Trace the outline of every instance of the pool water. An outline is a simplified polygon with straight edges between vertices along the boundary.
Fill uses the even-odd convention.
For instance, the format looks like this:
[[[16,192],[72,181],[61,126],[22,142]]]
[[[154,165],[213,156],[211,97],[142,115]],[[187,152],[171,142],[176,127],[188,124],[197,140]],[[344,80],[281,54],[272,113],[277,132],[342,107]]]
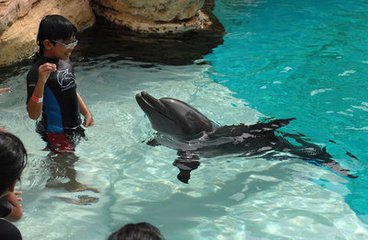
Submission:
[[[225,26],[227,33],[223,45],[214,50],[213,54],[206,57],[211,63],[210,78],[234,91],[234,96],[248,102],[250,107],[272,117],[294,117],[298,118],[289,126],[291,130],[305,134],[315,142],[323,145],[341,164],[358,173],[360,179],[352,180],[345,184],[349,191],[345,198],[347,202],[363,221],[368,222],[368,154],[367,150],[368,138],[368,84],[365,79],[368,75],[368,37],[366,33],[368,26],[367,17],[368,3],[364,1],[342,1],[338,0],[320,1],[225,1],[216,1],[215,14]],[[358,159],[347,156],[347,152],[355,155]]]
[[[367,76],[367,62],[364,30],[368,4],[363,1],[348,4],[341,1],[316,2],[268,1],[225,1],[216,1],[215,13],[226,28],[225,42],[204,58],[209,65],[172,66],[115,59],[114,54],[76,64],[76,75],[79,91],[86,101],[95,118],[95,126],[86,130],[88,139],[79,144],[75,154],[78,159],[61,161],[50,159],[42,141],[34,131],[35,122],[28,118],[25,109],[25,75],[29,66],[19,69],[0,86],[12,86],[13,93],[0,96],[0,125],[19,136],[24,142],[29,153],[29,162],[18,188],[23,191],[24,218],[16,225],[21,229],[24,239],[106,239],[109,234],[128,222],[146,221],[158,226],[166,238],[175,240],[202,239],[367,239],[367,167],[365,147],[367,142],[367,112],[366,85],[363,76]],[[136,103],[134,95],[143,89],[158,98],[170,96],[188,102],[218,124],[255,123],[258,119],[270,116],[278,118],[297,117],[284,131],[303,133],[315,143],[326,146],[340,164],[353,171],[360,177],[353,180],[344,178],[327,169],[309,164],[301,160],[269,161],[260,157],[246,158],[231,155],[201,160],[201,166],[193,171],[189,185],[176,180],[178,169],[172,165],[177,156],[175,151],[161,146],[151,147],[145,143],[155,135],[148,120]],[[64,189],[45,187],[50,177],[64,183],[75,170],[77,181],[100,191],[69,192]],[[79,205],[77,200],[87,196],[98,201]],[[355,155],[359,160],[346,156],[347,151]]]

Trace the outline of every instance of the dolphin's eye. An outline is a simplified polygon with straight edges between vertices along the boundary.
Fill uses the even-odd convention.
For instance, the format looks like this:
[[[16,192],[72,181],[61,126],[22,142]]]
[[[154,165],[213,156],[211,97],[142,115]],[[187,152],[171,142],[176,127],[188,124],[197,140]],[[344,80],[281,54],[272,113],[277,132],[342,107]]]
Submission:
[[[192,121],[198,121],[198,118],[196,114],[192,111],[188,111],[185,115],[186,119]]]

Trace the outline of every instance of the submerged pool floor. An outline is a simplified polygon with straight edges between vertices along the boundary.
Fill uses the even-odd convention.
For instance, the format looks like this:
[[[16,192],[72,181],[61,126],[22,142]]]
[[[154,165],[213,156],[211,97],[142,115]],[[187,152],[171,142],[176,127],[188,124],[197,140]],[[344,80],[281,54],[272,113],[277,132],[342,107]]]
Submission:
[[[260,158],[243,158],[235,156],[226,156],[201,160],[201,166],[193,172],[189,185],[176,180],[178,170],[172,164],[176,157],[176,151],[163,147],[152,147],[144,143],[152,138],[154,133],[149,122],[135,101],[134,94],[145,89],[156,97],[174,96],[193,105],[211,119],[221,125],[237,123],[255,123],[263,114],[246,106],[246,102],[233,97],[233,92],[208,78],[209,66],[192,65],[179,67],[155,65],[148,68],[142,68],[142,63],[123,61],[111,62],[107,59],[100,59],[99,63],[77,67],[76,75],[79,89],[94,114],[96,125],[86,130],[88,139],[79,144],[76,152],[77,162],[51,161],[46,151],[42,151],[44,144],[34,131],[34,122],[26,116],[24,103],[25,97],[24,74],[17,75],[2,84],[14,88],[12,94],[0,96],[1,123],[24,141],[29,153],[29,162],[19,187],[23,192],[24,218],[17,224],[26,239],[105,239],[108,234],[128,222],[148,221],[159,227],[168,239],[307,239],[364,239],[368,237],[366,226],[346,202],[344,196],[349,193],[347,180],[326,169],[314,166],[297,159],[282,161],[270,161]],[[47,180],[51,178],[66,182],[68,174],[73,168],[77,173],[77,181],[97,189],[100,193],[89,191],[72,193],[62,189],[46,187]],[[79,198],[85,196],[99,199],[94,203],[83,205],[72,204]]]

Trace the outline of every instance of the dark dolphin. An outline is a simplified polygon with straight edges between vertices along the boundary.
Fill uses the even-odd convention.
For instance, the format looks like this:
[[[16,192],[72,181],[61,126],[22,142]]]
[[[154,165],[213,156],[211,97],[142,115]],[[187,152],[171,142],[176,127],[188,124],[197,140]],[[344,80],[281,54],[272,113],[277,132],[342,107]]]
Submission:
[[[218,126],[197,110],[191,106],[184,102],[173,98],[165,98],[157,99],[145,92],[142,92],[136,95],[136,101],[148,117],[154,130],[158,131],[157,132],[154,139],[147,143],[152,146],[163,145],[178,151],[178,157],[173,164],[179,168],[180,172],[177,177],[181,182],[188,183],[190,176],[190,172],[199,167],[199,157],[213,157],[228,154],[240,153],[243,156],[263,155],[267,157],[275,158],[275,153],[280,152],[290,153],[288,157],[296,156],[316,165],[323,165],[344,176],[354,178],[356,177],[348,173],[348,170],[342,168],[325,149],[318,146],[303,139],[302,135],[283,133],[276,129],[287,125],[295,118],[285,119],[275,119],[250,125],[241,124],[226,126]],[[289,139],[296,143],[292,144]]]

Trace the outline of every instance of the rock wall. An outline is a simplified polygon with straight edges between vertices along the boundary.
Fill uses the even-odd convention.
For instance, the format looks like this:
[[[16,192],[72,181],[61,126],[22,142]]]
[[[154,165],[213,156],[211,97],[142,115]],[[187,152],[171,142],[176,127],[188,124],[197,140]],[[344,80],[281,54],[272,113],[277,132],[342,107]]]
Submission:
[[[18,19],[22,17],[27,14],[32,7],[33,4],[39,0],[0,0],[0,34],[4,32],[7,29]]]
[[[52,0],[16,0],[2,1],[0,0],[0,18],[2,19],[1,23],[0,38],[0,65],[7,65],[23,59],[28,58],[37,50],[36,39],[39,23],[44,16],[50,14],[60,14],[66,17],[77,26],[80,31],[93,25],[95,21],[95,17],[91,8],[89,0],[60,0],[56,1]]]
[[[206,0],[93,0],[93,7],[97,14],[104,17],[108,20],[117,24],[139,32],[148,32],[165,33],[172,32],[176,33],[190,30],[206,28],[210,24],[209,19],[204,13],[200,11],[205,1]]]
[[[36,38],[39,22],[45,15],[52,14],[60,14],[66,17],[74,23],[80,31],[90,27],[94,25],[96,19],[93,10],[98,15],[103,17],[109,21],[125,27],[136,32],[157,33],[181,33],[191,31],[202,32],[206,35],[210,32],[217,32],[222,31],[220,25],[212,14],[207,10],[214,4],[214,0],[0,0],[0,65],[9,65],[23,59],[31,57],[37,49]],[[216,44],[220,41],[216,40]]]

